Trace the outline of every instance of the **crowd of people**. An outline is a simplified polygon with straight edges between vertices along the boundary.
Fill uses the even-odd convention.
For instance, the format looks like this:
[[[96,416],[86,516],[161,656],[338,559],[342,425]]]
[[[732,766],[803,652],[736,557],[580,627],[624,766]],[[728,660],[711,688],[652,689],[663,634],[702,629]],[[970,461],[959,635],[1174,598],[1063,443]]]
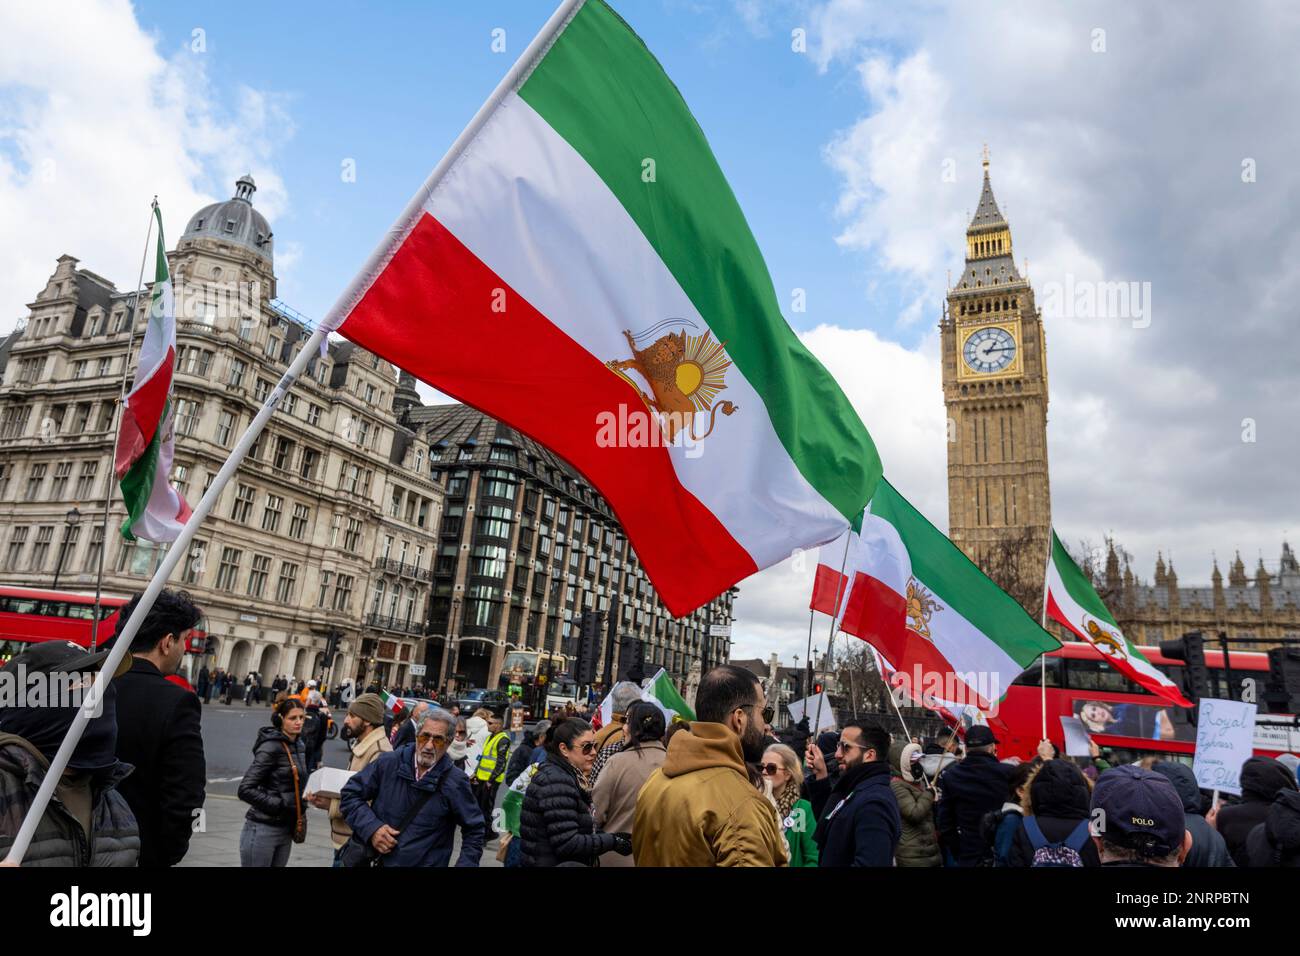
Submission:
[[[350,746],[349,775],[336,792],[313,792],[307,782],[319,761],[328,704],[314,681],[275,680],[269,725],[259,728],[238,795],[248,805],[238,845],[243,866],[283,866],[305,837],[310,807],[328,819],[335,866],[450,866],[460,834],[455,866],[477,866],[489,845],[506,866],[1228,867],[1300,866],[1300,798],[1295,757],[1253,757],[1241,768],[1241,798],[1212,799],[1184,763],[1151,758],[1112,767],[1101,751],[1085,761],[1061,755],[1045,740],[1032,761],[999,757],[996,735],[984,725],[926,740],[896,737],[874,720],[848,720],[838,732],[810,735],[806,724],[775,733],[759,679],[743,668],[722,664],[702,676],[689,722],[667,713],[632,684],[617,684],[610,697],[613,718],[599,726],[570,711],[511,735],[500,714],[419,700],[393,709],[374,687],[348,693],[341,734]],[[184,857],[206,793],[200,695],[172,682],[201,611],[184,592],[163,591],[133,638],[130,655],[108,683],[101,712],[89,721],[23,860],[23,866],[172,866]],[[78,708],[13,704],[0,707],[0,854],[10,845]],[[48,676],[96,671],[109,656],[62,642],[43,642],[5,665]],[[116,640],[138,606],[138,596],[121,610]]]

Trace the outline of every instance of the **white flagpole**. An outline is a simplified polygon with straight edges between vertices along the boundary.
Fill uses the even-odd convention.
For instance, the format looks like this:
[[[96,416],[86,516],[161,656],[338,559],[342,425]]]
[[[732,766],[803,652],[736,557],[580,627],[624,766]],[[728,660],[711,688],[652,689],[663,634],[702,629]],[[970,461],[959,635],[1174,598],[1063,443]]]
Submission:
[[[1046,631],[1047,617],[1047,606],[1048,582],[1052,557],[1054,529],[1049,526],[1049,536],[1047,558],[1045,565],[1041,617],[1041,625]],[[1047,739],[1046,678],[1045,662],[1046,651],[1040,657],[1040,695],[1041,701],[1042,741]]]
[[[841,601],[844,596],[843,589],[846,564],[852,533],[852,525],[845,532],[846,540],[844,553],[836,590],[835,611],[830,623],[830,631],[827,644],[827,657],[833,658],[833,642],[836,631],[836,626],[843,610],[840,605]],[[820,716],[826,693],[825,685],[819,697],[815,723],[812,728],[814,744],[820,731]],[[814,666],[813,671],[814,682],[816,670]]]
[[[138,308],[143,284],[143,275],[147,262],[152,236],[152,229],[156,219],[157,201],[156,195],[150,207],[150,220],[136,289],[131,303],[128,321],[130,331],[115,413],[116,426],[113,442],[109,449],[109,460],[107,488],[104,497],[104,511],[101,529],[101,546],[99,552],[90,649],[92,653],[96,651],[101,613],[102,585],[105,553],[107,549],[109,517],[116,485],[114,467],[122,420],[122,410],[127,392],[137,321]]]
[[[164,585],[184,554],[201,524],[213,507],[282,399],[333,330],[362,296],[387,259],[392,248],[407,233],[427,198],[502,101],[586,0],[564,0],[446,153],[388,233],[388,239],[376,248],[360,271],[308,339],[240,439],[159,566],[106,661],[102,665],[94,685],[77,714],[52,762],[4,861],[20,865],[59,780],[104,692],[105,674],[113,675]]]

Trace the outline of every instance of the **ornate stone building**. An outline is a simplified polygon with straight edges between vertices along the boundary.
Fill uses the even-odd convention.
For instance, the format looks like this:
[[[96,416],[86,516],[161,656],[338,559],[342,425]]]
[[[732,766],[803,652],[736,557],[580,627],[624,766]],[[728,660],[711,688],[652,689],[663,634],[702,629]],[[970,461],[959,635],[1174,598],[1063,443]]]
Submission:
[[[1300,642],[1300,566],[1289,544],[1283,543],[1277,574],[1266,570],[1262,556],[1250,577],[1238,553],[1230,565],[1227,584],[1215,560],[1210,587],[1181,587],[1171,560],[1167,565],[1162,555],[1158,555],[1152,585],[1137,578],[1126,561],[1122,567],[1113,546],[1108,551],[1104,580],[1113,613],[1127,636],[1148,646],[1180,637],[1183,633],[1200,630],[1208,639],[1222,631],[1232,638],[1278,639],[1287,638]],[[1266,645],[1240,644],[1242,650],[1265,651]]]
[[[350,343],[330,345],[286,395],[245,463],[230,481],[170,584],[190,590],[204,610],[217,653],[207,663],[241,673],[257,669],[268,682],[278,673],[322,676],[329,636],[340,638],[332,675],[410,684],[410,665],[420,660],[443,493],[427,467],[428,445],[393,410],[414,392],[400,390],[394,367]],[[0,579],[10,584],[59,586],[92,591],[104,541],[104,501],[111,489],[104,590],[123,596],[142,589],[163,555],[163,546],[123,541],[117,530],[125,516],[111,470],[123,362],[136,362],[148,295],[133,314],[134,297],[65,255],[33,302],[26,323],[10,338],[0,393]],[[176,292],[178,347],[174,393],[176,442],[173,482],[192,505],[198,502],[242,433],[311,331],[301,317],[277,301],[270,226],[253,205],[254,182],[243,177],[233,198],[195,212],[168,257]]]
[[[948,414],[949,537],[980,565],[1002,536],[1030,533],[1034,545],[1023,554],[1027,566],[1043,568],[1050,534],[1050,503],[1046,435],[1048,384],[1043,322],[1030,285],[1015,266],[1010,229],[993,196],[986,151],[982,194],[966,235],[965,269],[947,293],[945,314],[940,324],[944,399]]]
[[[618,597],[618,634],[641,638],[647,677],[663,665],[682,687],[694,660],[705,669],[729,659],[729,641],[710,635],[710,624],[730,624],[735,587],[688,616],[676,620],[664,609],[608,504],[578,472],[546,448],[500,422],[464,405],[438,405],[412,409],[407,417],[431,451],[433,471],[446,485],[446,506],[438,544],[429,632],[428,671],[439,687],[456,673],[464,676],[456,685],[496,687],[507,650],[533,650],[552,662],[554,675],[568,671],[566,651],[584,608],[608,612],[613,598]],[[606,635],[602,633],[599,660],[604,661]],[[618,648],[614,650],[614,667],[617,674]]]

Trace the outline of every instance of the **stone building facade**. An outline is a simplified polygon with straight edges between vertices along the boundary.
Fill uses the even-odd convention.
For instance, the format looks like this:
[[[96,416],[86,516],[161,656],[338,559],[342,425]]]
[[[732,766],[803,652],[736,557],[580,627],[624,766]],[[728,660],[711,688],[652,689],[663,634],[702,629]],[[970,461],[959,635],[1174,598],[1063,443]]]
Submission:
[[[404,391],[394,367],[348,342],[317,356],[278,407],[250,455],[228,484],[169,584],[189,590],[203,609],[216,652],[205,663],[241,674],[255,669],[268,681],[278,674],[412,683],[410,668],[421,656],[443,492],[427,467],[425,440],[398,420]],[[123,362],[136,362],[149,297],[123,291],[65,254],[29,308],[27,320],[9,340],[0,393],[0,581],[49,587],[58,573],[60,587],[92,592],[102,550],[105,591],[123,596],[144,588],[166,546],[127,542],[117,533],[125,515],[111,472]],[[233,198],[195,212],[168,257],[176,293],[177,345],[174,485],[195,505],[311,331],[303,319],[277,300],[270,226],[253,205],[254,182],[243,177]],[[323,658],[332,633],[340,652],[332,664]],[[66,517],[75,507],[80,520],[73,526]],[[105,535],[104,505],[112,493]]]
[[[1167,565],[1162,554],[1157,557],[1152,584],[1139,579],[1126,561],[1123,566],[1113,546],[1108,550],[1104,581],[1113,613],[1127,636],[1142,644],[1153,646],[1191,631],[1201,631],[1209,640],[1222,632],[1228,636],[1230,648],[1235,637],[1278,642],[1283,639],[1300,642],[1300,565],[1292,548],[1284,541],[1276,574],[1266,569],[1262,556],[1250,576],[1238,552],[1230,566],[1227,583],[1215,560],[1209,588],[1181,586],[1171,560]],[[1239,643],[1240,650],[1264,651],[1269,645]]]
[[[500,422],[464,405],[438,405],[412,409],[407,418],[430,450],[433,470],[446,489],[446,507],[439,535],[429,627],[428,674],[438,674],[437,683],[496,688],[508,650],[536,650],[556,674],[569,672],[569,638],[574,635],[583,609],[607,611],[617,597],[617,633],[642,639],[647,676],[663,665],[682,687],[695,660],[705,669],[729,659],[728,639],[710,635],[710,625],[731,623],[735,587],[681,620],[673,618],[659,600],[609,505],[579,473],[545,447]],[[614,671],[617,675],[618,647],[614,648]],[[605,661],[604,633],[599,660]]]

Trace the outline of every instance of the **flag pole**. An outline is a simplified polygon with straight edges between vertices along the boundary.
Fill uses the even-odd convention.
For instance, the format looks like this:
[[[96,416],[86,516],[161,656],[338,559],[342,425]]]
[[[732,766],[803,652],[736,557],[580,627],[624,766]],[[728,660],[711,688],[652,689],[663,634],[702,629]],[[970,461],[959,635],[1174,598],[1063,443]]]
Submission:
[[[1041,625],[1046,631],[1047,617],[1047,601],[1049,572],[1052,556],[1054,533],[1054,529],[1049,526],[1049,537],[1046,563],[1044,569],[1044,577],[1041,616]],[[1046,670],[1045,665],[1046,651],[1040,657],[1040,698],[1042,729],[1042,740],[1047,740]]]
[[[101,603],[105,553],[107,549],[109,517],[115,485],[114,464],[117,444],[120,439],[121,409],[124,405],[134,344],[138,306],[143,285],[143,274],[146,266],[158,204],[156,195],[150,207],[150,217],[137,285],[129,311],[129,338],[124,360],[120,388],[115,410],[116,427],[114,431],[114,440],[109,449],[108,479],[104,499],[104,509],[97,571],[90,651],[95,653],[101,616]]]
[[[809,623],[807,644],[806,668],[808,676],[807,690],[811,692],[814,675],[812,656],[812,641],[815,610],[810,606],[809,611]]]
[[[564,0],[517,60],[416,193],[388,233],[388,239],[375,248],[364,265],[306,341],[236,445],[158,567],[95,680],[48,769],[4,861],[20,865],[63,772],[104,692],[106,676],[115,672],[161,591],[202,523],[283,398],[313,356],[365,292],[389,258],[391,249],[409,230],[428,197],[503,100],[586,0]]]
[[[832,616],[830,624],[830,632],[827,644],[827,656],[833,658],[833,642],[836,631],[836,624],[839,619],[841,610],[840,604],[843,594],[844,576],[852,533],[852,526],[845,533],[846,540],[839,578],[837,579],[836,594],[834,605],[836,613]],[[824,686],[823,690],[819,697],[815,724],[811,727],[814,743],[820,730],[820,716],[826,691]],[[815,667],[813,673],[815,681]]]

